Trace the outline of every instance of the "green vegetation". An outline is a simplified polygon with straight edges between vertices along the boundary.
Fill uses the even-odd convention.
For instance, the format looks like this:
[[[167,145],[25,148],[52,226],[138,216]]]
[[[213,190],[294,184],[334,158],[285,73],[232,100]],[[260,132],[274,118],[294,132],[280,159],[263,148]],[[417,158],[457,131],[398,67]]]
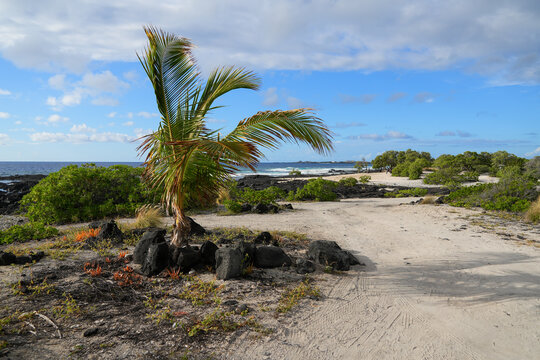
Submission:
[[[278,303],[276,310],[276,312],[281,313],[285,313],[289,311],[302,299],[306,297],[313,297],[317,299],[321,296],[318,288],[312,285],[308,278],[305,281],[301,282],[298,286],[283,293]]]
[[[301,188],[297,189],[295,194],[292,190],[289,194],[287,199],[290,201],[301,201],[305,200],[318,201],[332,201],[336,200],[337,196],[333,190],[337,187],[337,183],[329,180],[325,180],[321,178],[315,179],[310,179],[306,185]]]
[[[361,161],[357,161],[354,166],[357,170],[359,172],[361,172],[368,167],[369,163],[364,157]]]
[[[289,173],[290,176],[299,176],[301,175],[301,171],[297,169],[295,169],[293,168]]]
[[[248,204],[252,206],[261,203],[266,205],[273,204],[275,205],[278,200],[285,198],[286,194],[285,192],[277,187],[272,186],[262,190],[254,190],[250,188],[238,189],[235,184],[229,188],[229,199],[224,200],[223,203],[228,210],[233,213],[238,213],[242,211],[243,204]]]
[[[49,226],[44,225],[42,222],[31,222],[21,225],[15,225],[5,230],[0,230],[0,244],[9,244],[16,241],[21,242],[32,240],[38,240],[52,237],[57,236],[59,232],[56,228]]]
[[[371,180],[371,176],[367,175],[362,175],[364,176],[359,176],[361,177],[357,180],[361,183],[364,184],[368,183]]]
[[[540,156],[537,156],[532,159],[526,162],[524,166],[524,173],[525,175],[535,179],[540,180]]]
[[[21,201],[22,208],[30,220],[43,222],[47,224],[85,221],[104,218],[111,216],[120,216],[133,215],[140,206],[148,203],[152,203],[155,198],[153,194],[141,181],[142,169],[123,165],[116,165],[109,167],[97,167],[93,164],[86,164],[82,166],[72,165],[65,167],[41,180]]]
[[[338,181],[338,184],[342,186],[352,187],[358,184],[358,180],[356,178],[350,177],[345,177],[347,178],[343,178]]]
[[[386,197],[398,198],[407,197],[421,197],[426,195],[428,191],[427,189],[423,188],[413,188],[411,189],[400,190],[397,192],[389,192],[384,195]]]
[[[445,198],[445,201],[451,205],[465,207],[481,207],[487,210],[499,210],[515,212],[522,212],[527,210],[533,201],[537,198],[538,194],[536,190],[536,181],[526,176],[522,175],[511,175],[501,178],[499,182],[494,184],[480,184],[468,187],[463,187],[454,191]]]
[[[373,168],[382,169],[387,171],[391,171],[393,176],[399,176],[408,177],[411,179],[418,179],[422,173],[423,168],[429,167],[432,164],[433,160],[431,156],[428,152],[419,152],[409,149],[405,151],[387,151],[382,154],[377,156],[372,162]]]
[[[254,168],[263,156],[260,147],[275,149],[281,141],[304,142],[320,153],[327,153],[332,150],[331,135],[325,124],[308,109],[260,112],[240,122],[233,131],[224,137],[217,131],[212,131],[205,125],[209,112],[218,108],[213,102],[234,89],[259,89],[260,80],[255,74],[241,68],[225,67],[211,71],[206,81],[203,80],[191,52],[193,46],[189,40],[151,27],[144,27],[148,40],[148,46],[138,57],[152,84],[161,120],[156,131],[144,137],[139,151],[146,155],[145,166],[145,177],[153,187],[163,189],[161,200],[164,207],[172,211],[175,217],[175,225],[171,241],[172,246],[187,245],[190,226],[186,213],[186,206],[191,203],[213,203],[234,172],[241,167]]]

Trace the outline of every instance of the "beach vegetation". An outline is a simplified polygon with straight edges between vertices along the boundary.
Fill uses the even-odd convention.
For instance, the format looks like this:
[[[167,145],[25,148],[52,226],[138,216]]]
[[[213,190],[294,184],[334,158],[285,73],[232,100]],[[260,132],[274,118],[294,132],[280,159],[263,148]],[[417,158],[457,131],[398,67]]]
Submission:
[[[193,45],[188,39],[171,34],[152,27],[144,27],[149,43],[142,54],[137,55],[152,84],[161,119],[157,130],[143,137],[139,148],[141,155],[145,155],[144,177],[153,188],[162,189],[161,204],[173,213],[175,220],[171,243],[174,247],[187,245],[190,226],[186,213],[187,206],[191,203],[214,203],[221,189],[226,186],[232,174],[242,166],[253,170],[263,156],[260,147],[274,149],[283,141],[303,142],[321,154],[329,153],[332,149],[330,132],[324,123],[314,115],[311,109],[302,108],[285,111],[263,111],[243,120],[227,135],[222,135],[220,131],[208,128],[206,120],[210,112],[218,108],[214,102],[223,95],[237,89],[258,90],[261,80],[253,73],[242,68],[225,67],[212,70],[204,82],[192,54]]]
[[[535,179],[540,180],[540,156],[535,156],[535,157],[527,161],[524,166],[525,175]]]
[[[338,184],[342,186],[352,187],[358,184],[358,180],[356,178],[352,177],[345,177],[347,178],[343,178],[338,181]]]
[[[371,179],[371,176],[367,175],[363,175],[359,177],[358,180],[360,183],[364,184],[368,183]]]
[[[145,205],[137,210],[137,215],[134,222],[129,227],[137,229],[143,228],[156,227],[160,228],[164,226],[163,217],[163,212],[161,208],[157,206]]]
[[[98,167],[94,164],[86,164],[81,166],[70,165],[57,172],[50,174],[31,189],[29,193],[25,195],[21,201],[22,210],[30,220],[43,222],[47,224],[76,222],[93,220],[114,216],[132,216],[140,206],[157,201],[156,192],[147,187],[141,180],[142,169],[123,165],[116,165],[109,167]]]
[[[538,196],[536,188],[537,181],[530,178],[524,175],[515,176],[513,172],[508,172],[498,183],[482,184],[466,187],[462,187],[452,192],[445,198],[445,202],[453,206],[470,207],[480,207],[489,210],[497,210],[515,212],[523,212],[527,210],[531,204]]]
[[[287,313],[304,298],[309,297],[316,299],[320,299],[321,295],[319,288],[313,285],[309,279],[306,279],[294,288],[290,289],[283,293],[279,301],[275,312],[282,313]]]
[[[299,176],[301,175],[301,171],[298,169],[294,169],[294,168],[289,172],[289,176]]]
[[[303,201],[307,200],[312,201],[333,201],[337,199],[337,195],[334,191],[339,183],[333,181],[327,180],[320,178],[315,179],[310,179],[302,188],[298,188],[295,192],[290,192],[287,200],[292,201]]]
[[[58,229],[46,225],[42,222],[30,222],[20,225],[14,225],[4,230],[0,230],[0,244],[9,244],[15,242],[23,242],[33,240],[39,240],[53,237],[58,235],[59,233]]]
[[[357,161],[354,166],[357,170],[358,172],[362,172],[367,169],[368,165],[369,167],[369,163],[364,157],[361,161]]]

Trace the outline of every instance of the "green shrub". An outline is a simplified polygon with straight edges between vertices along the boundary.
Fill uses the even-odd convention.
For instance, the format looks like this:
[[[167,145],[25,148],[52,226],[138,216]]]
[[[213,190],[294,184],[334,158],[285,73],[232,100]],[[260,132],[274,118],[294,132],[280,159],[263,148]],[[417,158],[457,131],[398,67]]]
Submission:
[[[38,183],[21,201],[22,210],[26,212],[27,217],[33,221],[41,221],[47,224],[86,221],[112,216],[129,216],[134,215],[137,209],[143,205],[157,202],[159,192],[150,190],[141,180],[142,169],[123,165],[115,165],[107,168],[103,167],[97,167],[93,164],[86,164],[80,167],[73,165],[65,167],[58,172],[52,173]]]
[[[288,200],[292,201],[293,200],[301,201],[302,200],[327,201],[334,201],[337,197],[336,193],[332,191],[337,187],[337,183],[332,181],[321,179],[323,178],[318,178],[309,180],[307,184],[303,187],[297,190],[292,198],[290,192]]]
[[[32,240],[38,240],[53,237],[58,235],[59,231],[55,228],[50,226],[46,226],[40,222],[31,222],[21,225],[15,225],[5,230],[0,231],[0,244],[9,244],[15,241],[22,242]]]
[[[427,189],[423,188],[413,188],[411,189],[399,190],[399,193],[405,195],[416,197],[421,197],[426,195],[428,191]]]
[[[364,184],[368,183],[371,180],[371,176],[367,175],[362,175],[364,176],[359,176],[361,177],[357,180],[361,183]]]
[[[223,203],[227,210],[228,210],[233,213],[240,213],[242,210],[242,203],[239,202],[239,201],[227,199],[223,201]]]
[[[356,185],[357,185],[358,181],[356,178],[350,177],[345,177],[347,178],[343,178],[338,181],[338,184],[342,186],[352,187]]]
[[[394,176],[407,177],[409,174],[409,169],[410,163],[401,163],[394,167],[392,171],[392,176]]]
[[[410,179],[414,180],[419,179],[422,174],[423,170],[424,167],[428,167],[431,163],[427,160],[422,158],[418,158],[413,162],[409,164],[408,168],[408,172],[407,176],[409,176],[409,180]]]
[[[285,198],[286,192],[282,190],[275,186],[272,186],[262,190],[255,190],[250,188],[238,189],[232,189],[229,194],[232,200],[242,203],[246,203],[253,204],[262,203],[267,204],[274,203],[279,200]]]
[[[478,181],[479,172],[473,171],[468,171],[461,174],[459,173],[459,169],[455,168],[444,168],[431,173],[426,175],[424,179],[424,183],[429,184],[437,184],[444,185],[448,187],[455,187],[464,182],[471,182]]]
[[[444,200],[452,206],[473,207],[481,207],[487,210],[495,210],[517,212],[522,212],[527,210],[533,201],[537,198],[536,182],[525,176],[520,176],[516,177],[504,177],[498,183],[492,184],[480,184],[468,187],[463,187],[449,194]]]

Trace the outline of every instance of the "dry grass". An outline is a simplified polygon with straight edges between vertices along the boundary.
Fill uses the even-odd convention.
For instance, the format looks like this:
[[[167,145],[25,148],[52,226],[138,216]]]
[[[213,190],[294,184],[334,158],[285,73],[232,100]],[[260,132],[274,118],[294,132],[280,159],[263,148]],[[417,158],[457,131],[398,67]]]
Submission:
[[[163,227],[162,211],[159,207],[151,206],[143,206],[138,210],[136,220],[129,226],[132,228]]]
[[[540,195],[537,200],[532,203],[531,204],[527,212],[526,213],[526,219],[532,223],[536,223],[540,222]]]
[[[435,196],[428,195],[423,198],[420,204],[426,205],[427,204],[435,204],[437,197]]]

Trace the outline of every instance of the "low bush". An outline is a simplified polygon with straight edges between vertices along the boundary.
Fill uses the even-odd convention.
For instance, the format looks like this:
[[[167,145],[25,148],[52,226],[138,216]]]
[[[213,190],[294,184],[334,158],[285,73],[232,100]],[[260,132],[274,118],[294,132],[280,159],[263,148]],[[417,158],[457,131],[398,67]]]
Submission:
[[[250,188],[239,189],[235,188],[230,190],[229,193],[230,199],[242,203],[246,203],[253,204],[262,203],[267,204],[274,203],[279,200],[284,198],[286,195],[285,191],[280,189],[275,186],[271,186],[267,188],[262,190],[254,190]]]
[[[361,177],[357,180],[361,183],[364,184],[368,183],[371,180],[371,176],[367,175],[362,175],[364,176],[359,176]]]
[[[243,207],[241,202],[235,200],[227,199],[223,201],[223,203],[227,210],[231,212],[232,213],[238,213],[242,212]]]
[[[15,225],[5,230],[0,230],[0,244],[9,244],[15,241],[22,242],[32,240],[38,240],[52,237],[56,236],[60,233],[55,227],[47,226],[40,222],[31,222],[21,225]]]
[[[357,185],[358,181],[356,178],[350,177],[345,177],[347,178],[343,178],[338,181],[338,184],[342,186],[352,187],[356,185]]]
[[[535,179],[540,180],[540,156],[537,156],[527,161],[524,166],[525,171],[525,175]]]
[[[479,172],[473,171],[467,171],[462,173],[456,168],[449,167],[441,169],[434,172],[426,175],[424,179],[424,183],[429,184],[435,184],[444,185],[448,187],[454,187],[459,184],[465,182],[473,182],[478,181]]]
[[[157,203],[160,193],[147,187],[141,180],[142,169],[123,165],[116,165],[109,167],[98,167],[93,164],[86,164],[82,166],[71,165],[49,175],[38,183],[21,201],[22,211],[26,212],[26,216],[33,221],[40,221],[47,224],[85,221],[104,218],[111,216],[129,216],[134,215],[137,209],[144,204]]]
[[[132,228],[138,228],[159,227],[163,227],[162,211],[159,207],[155,206],[143,206],[137,211],[137,215],[135,221],[131,225]]]
[[[469,207],[481,207],[487,210],[496,210],[516,212],[522,212],[527,210],[533,201],[537,198],[538,194],[536,190],[536,182],[525,176],[513,176],[509,177],[503,177],[498,183],[492,184],[480,184],[468,187],[463,187],[449,194],[444,201],[454,206]]]
[[[334,201],[337,197],[336,193],[333,190],[337,187],[337,183],[329,180],[325,180],[320,178],[308,180],[308,183],[301,188],[297,189],[296,193],[292,192],[293,191],[289,192],[288,201],[300,201],[304,200],[321,201]]]
[[[411,188],[413,189],[408,189],[400,190],[396,192],[389,192],[384,194],[385,197],[395,198],[410,197],[421,197],[426,195],[428,191],[427,189],[423,188]]]

